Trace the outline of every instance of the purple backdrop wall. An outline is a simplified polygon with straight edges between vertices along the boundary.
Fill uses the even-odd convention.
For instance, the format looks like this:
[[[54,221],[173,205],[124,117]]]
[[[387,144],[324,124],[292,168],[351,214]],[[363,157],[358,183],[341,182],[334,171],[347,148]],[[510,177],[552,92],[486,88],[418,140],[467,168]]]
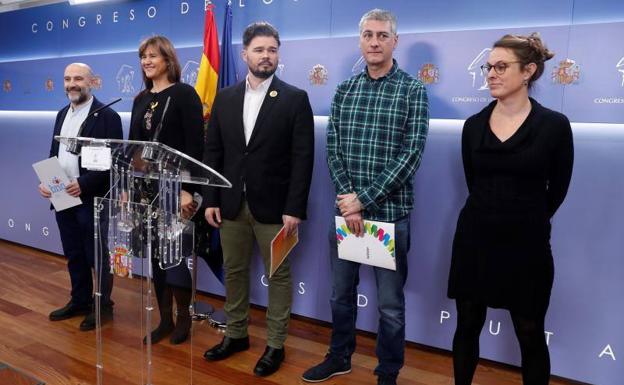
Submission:
[[[315,171],[310,202],[310,220],[303,225],[300,244],[293,253],[294,313],[330,321],[327,229],[332,213],[333,193],[324,159],[326,114],[337,82],[362,69],[357,46],[357,22],[363,12],[377,5],[389,8],[399,15],[400,44],[395,56],[403,68],[427,83],[433,121],[422,165],[416,176],[409,278],[406,290],[408,313],[407,339],[449,350],[455,323],[454,304],[445,297],[451,242],[457,216],[466,194],[461,165],[459,142],[462,121],[490,101],[477,69],[493,40],[508,32],[524,33],[538,30],[558,56],[547,64],[545,75],[538,84],[534,96],[548,107],[564,112],[573,122],[576,152],[575,167],[569,196],[554,220],[552,240],[556,266],[555,283],[547,325],[554,374],[600,385],[621,385],[624,368],[619,362],[624,343],[624,312],[620,297],[624,290],[623,219],[624,117],[624,52],[620,40],[624,27],[624,1],[610,0],[509,1],[497,8],[483,7],[480,1],[425,2],[355,0],[291,1],[239,0],[234,2],[234,42],[240,41],[238,34],[251,21],[264,18],[277,25],[283,36],[279,77],[308,91],[317,118]],[[62,88],[62,69],[67,63],[78,60],[90,63],[101,77],[100,100],[125,99],[115,108],[129,112],[133,95],[141,88],[136,46],[141,38],[154,33],[166,33],[176,44],[187,82],[193,83],[200,53],[203,1],[137,1],[76,7],[60,4],[0,15],[0,174],[4,183],[0,193],[0,238],[60,253],[60,244],[52,213],[36,191],[37,181],[30,164],[47,156],[55,112],[65,103]],[[507,312],[491,311],[482,336],[482,357],[518,365],[519,353]],[[374,281],[370,269],[363,267],[360,287],[358,328],[375,331],[377,322]],[[255,259],[252,301],[261,305],[267,301],[259,260]],[[202,263],[200,289],[223,295],[223,289]],[[220,31],[224,1],[215,1]],[[514,15],[513,20],[500,20],[501,12]],[[129,115],[121,113],[127,130]]]

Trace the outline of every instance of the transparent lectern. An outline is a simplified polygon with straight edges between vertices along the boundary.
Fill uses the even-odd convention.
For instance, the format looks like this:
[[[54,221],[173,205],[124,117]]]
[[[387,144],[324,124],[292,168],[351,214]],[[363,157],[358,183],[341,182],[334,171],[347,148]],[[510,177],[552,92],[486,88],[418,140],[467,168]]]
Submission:
[[[158,308],[152,279],[155,271],[165,277],[167,284],[191,292],[189,311],[192,317],[195,292],[194,245],[194,226],[192,221],[183,218],[180,210],[183,199],[193,199],[182,191],[200,190],[202,184],[228,188],[232,185],[221,175],[202,163],[185,154],[160,143],[124,140],[58,137],[54,138],[72,148],[82,148],[82,165],[88,164],[90,169],[110,173],[110,189],[105,196],[94,200],[96,340],[96,367],[97,385],[124,384],[154,385],[153,377],[166,379],[166,383],[193,384],[193,328],[191,323],[188,341],[174,346],[166,338],[158,344],[152,344],[151,332],[158,324]],[[113,298],[117,298],[114,308],[114,319],[112,323],[102,325],[102,282],[115,276]]]

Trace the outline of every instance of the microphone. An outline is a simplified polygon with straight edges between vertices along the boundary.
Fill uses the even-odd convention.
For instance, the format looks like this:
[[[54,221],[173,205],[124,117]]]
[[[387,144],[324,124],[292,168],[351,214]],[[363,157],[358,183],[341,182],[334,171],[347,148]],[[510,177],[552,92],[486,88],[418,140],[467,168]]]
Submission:
[[[145,161],[153,162],[157,162],[158,154],[154,146],[150,145],[146,145],[142,150],[141,159]],[[160,133],[162,129],[163,122],[165,118],[170,102],[171,96],[168,96],[163,111],[160,121],[156,128],[155,128],[153,137],[151,141],[154,142],[158,142],[158,138]]]
[[[122,98],[119,98],[107,104],[96,109],[90,113],[88,115],[83,122],[79,128],[78,132],[76,136],[81,137],[87,121],[91,116],[97,117],[98,113],[102,110],[109,107],[114,104],[122,100]],[[81,146],[76,139],[68,141],[67,147],[67,151],[74,155],[78,155],[81,149]]]
[[[158,125],[154,131],[154,135],[153,136],[152,141],[157,142],[160,132],[162,129],[163,122],[167,112],[170,102],[171,96],[168,96],[163,111],[160,121]]]

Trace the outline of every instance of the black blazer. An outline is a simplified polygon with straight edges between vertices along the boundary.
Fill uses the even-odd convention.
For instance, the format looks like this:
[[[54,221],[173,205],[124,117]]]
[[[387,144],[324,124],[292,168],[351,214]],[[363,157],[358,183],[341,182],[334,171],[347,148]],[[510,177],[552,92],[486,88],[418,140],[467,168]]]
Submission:
[[[227,178],[233,184],[232,189],[208,187],[204,189],[205,207],[220,207],[222,218],[234,220],[240,209],[243,197],[243,185],[246,186],[245,196],[254,218],[262,223],[280,224],[284,214],[305,219],[313,165],[314,149],[314,120],[307,93],[280,80],[275,75],[268,89],[259,113],[248,146],[245,142],[243,119],[243,106],[246,81],[220,91],[215,98],[208,127],[204,155],[204,162]]]
[[[123,134],[121,120],[117,112],[110,108],[106,108],[95,115],[88,117],[83,131],[81,136],[86,137],[107,139],[123,139]],[[89,171],[79,166],[79,173],[78,182],[80,186],[81,192],[80,198],[84,201],[89,200],[96,196],[104,196],[109,189],[109,171]],[[59,142],[54,140],[54,136],[59,135],[70,105],[67,105],[57,113],[49,157],[58,156],[59,148]],[[89,113],[104,105],[94,97]]]

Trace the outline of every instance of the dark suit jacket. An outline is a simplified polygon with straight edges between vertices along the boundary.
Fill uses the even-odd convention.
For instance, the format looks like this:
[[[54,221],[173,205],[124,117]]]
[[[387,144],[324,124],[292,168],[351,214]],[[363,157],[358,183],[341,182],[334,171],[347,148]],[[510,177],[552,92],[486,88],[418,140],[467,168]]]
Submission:
[[[81,135],[82,137],[123,139],[122,125],[120,117],[115,111],[110,108],[106,108],[95,115],[87,118],[85,127]],[[81,198],[84,202],[89,200],[96,196],[103,196],[109,189],[109,171],[90,171],[80,167],[80,174],[78,181],[81,191]],[[67,113],[70,107],[68,104],[58,113],[56,118],[50,152],[50,157],[58,156],[59,148],[59,142],[54,140],[54,136],[60,135],[61,129]],[[104,105],[94,97],[89,113]]]
[[[305,219],[313,165],[314,149],[314,125],[313,116],[307,93],[280,80],[275,75],[260,109],[248,146],[245,142],[243,119],[243,106],[245,90],[245,81],[220,91],[215,98],[208,127],[204,155],[204,162],[227,178],[233,185],[232,189],[204,188],[205,207],[221,207],[222,218],[234,220],[240,209],[243,197],[243,185],[246,186],[245,196],[254,218],[262,223],[275,224],[281,223],[283,214]]]

